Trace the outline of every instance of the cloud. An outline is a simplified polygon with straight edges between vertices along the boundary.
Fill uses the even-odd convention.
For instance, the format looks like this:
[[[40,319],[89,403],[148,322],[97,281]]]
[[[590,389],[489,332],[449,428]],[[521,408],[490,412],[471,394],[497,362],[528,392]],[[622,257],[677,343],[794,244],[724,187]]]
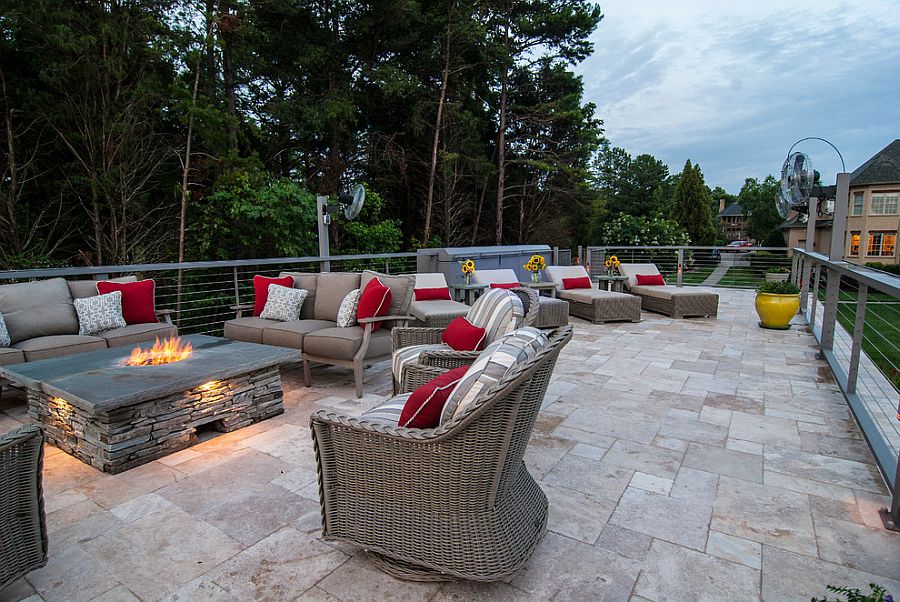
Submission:
[[[595,53],[577,68],[584,79],[586,99],[596,103],[611,142],[634,154],[650,153],[665,161],[677,173],[687,158],[700,163],[708,183],[736,193],[745,178],[776,174],[791,143],[807,135],[829,138],[842,152],[850,171],[900,134],[900,104],[896,100],[896,86],[900,78],[900,45],[896,44],[900,13],[890,0],[849,3],[836,1],[746,2],[636,0],[612,0],[602,5],[605,16],[594,35]],[[832,180],[841,166],[834,152],[823,144],[810,143],[803,146],[825,178]]]

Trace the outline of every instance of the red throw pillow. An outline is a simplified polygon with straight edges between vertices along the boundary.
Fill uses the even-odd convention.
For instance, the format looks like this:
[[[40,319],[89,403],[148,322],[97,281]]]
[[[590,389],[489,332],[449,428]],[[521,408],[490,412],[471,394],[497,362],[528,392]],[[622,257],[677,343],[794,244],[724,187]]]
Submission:
[[[99,294],[106,294],[116,291],[122,292],[122,313],[126,324],[158,323],[159,320],[155,312],[155,282],[152,278],[140,281],[124,283],[122,282],[98,281],[97,288]]]
[[[486,329],[473,325],[464,316],[460,316],[456,318],[447,326],[442,334],[442,342],[448,345],[455,350],[460,351],[474,351],[483,349]]]
[[[637,274],[636,277],[637,285],[664,285],[666,284],[661,274],[643,275],[645,274]]]
[[[295,282],[291,276],[279,277],[267,277],[259,275],[255,275],[253,279],[255,297],[254,302],[254,316],[258,317],[262,312],[266,304],[268,293],[268,288],[270,284],[275,284],[291,288]]]
[[[578,289],[591,289],[592,285],[589,276],[584,276],[580,277],[562,278],[563,287],[565,290]]]
[[[387,315],[389,310],[392,297],[391,291],[389,287],[381,283],[378,278],[372,278],[367,284],[360,295],[357,311],[357,320],[367,318]],[[372,329],[373,332],[381,328],[382,322],[374,322]],[[361,323],[360,327],[365,327]]]
[[[521,284],[517,282],[512,283],[492,283],[488,286],[493,289],[509,289],[516,288],[521,286]]]
[[[400,416],[398,424],[402,427],[415,428],[434,428],[439,425],[441,413],[446,402],[455,387],[468,370],[468,366],[461,366],[450,370],[419,387],[412,393],[406,402]]]
[[[414,289],[415,301],[439,300],[451,300],[449,287],[441,287],[437,288],[424,288]]]

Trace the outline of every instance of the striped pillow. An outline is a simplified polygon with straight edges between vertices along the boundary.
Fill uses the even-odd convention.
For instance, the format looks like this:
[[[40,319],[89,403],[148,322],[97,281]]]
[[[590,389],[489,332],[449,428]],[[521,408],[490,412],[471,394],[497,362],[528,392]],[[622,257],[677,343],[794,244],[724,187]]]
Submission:
[[[485,342],[490,343],[520,327],[524,319],[524,307],[522,301],[516,294],[504,289],[491,289],[480,296],[467,313],[466,318],[471,324],[485,329]]]
[[[444,406],[440,421],[441,425],[449,422],[454,416],[463,412],[485,388],[494,385],[505,377],[512,369],[535,356],[542,347],[550,343],[544,332],[532,327],[524,327],[502,337],[491,344],[480,354],[453,391]]]

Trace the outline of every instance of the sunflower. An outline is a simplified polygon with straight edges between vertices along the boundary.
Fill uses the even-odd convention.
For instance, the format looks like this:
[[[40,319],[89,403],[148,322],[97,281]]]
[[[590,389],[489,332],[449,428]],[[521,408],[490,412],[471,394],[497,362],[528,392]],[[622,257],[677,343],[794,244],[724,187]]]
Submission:
[[[473,260],[469,259],[461,263],[461,270],[464,274],[468,274],[474,272],[475,265]]]

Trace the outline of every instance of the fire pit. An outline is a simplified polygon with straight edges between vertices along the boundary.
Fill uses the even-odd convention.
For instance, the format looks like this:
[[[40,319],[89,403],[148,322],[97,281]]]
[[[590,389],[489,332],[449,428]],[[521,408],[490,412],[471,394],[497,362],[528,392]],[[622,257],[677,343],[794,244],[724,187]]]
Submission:
[[[203,335],[189,335],[182,340],[158,341],[154,346],[132,350],[115,348],[8,366],[0,366],[0,376],[27,389],[29,415],[41,424],[49,441],[61,449],[105,472],[117,473],[195,444],[197,427],[207,425],[216,430],[228,432],[284,412],[279,365],[300,360],[296,350],[227,340]],[[169,361],[163,361],[162,350],[167,350]]]

